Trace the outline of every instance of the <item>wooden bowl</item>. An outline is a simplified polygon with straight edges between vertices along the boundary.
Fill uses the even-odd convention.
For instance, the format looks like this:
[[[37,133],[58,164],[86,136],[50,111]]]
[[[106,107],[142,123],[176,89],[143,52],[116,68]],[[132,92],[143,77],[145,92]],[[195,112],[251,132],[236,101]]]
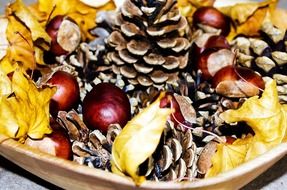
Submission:
[[[287,154],[287,143],[282,143],[268,152],[230,171],[214,177],[191,182],[184,182],[180,183],[170,182],[155,182],[147,181],[139,187],[136,187],[130,179],[113,174],[109,172],[80,165],[76,163],[55,157],[31,148],[25,145],[19,143],[0,134],[0,155],[1,155],[19,166],[41,178],[62,188],[72,190],[88,189],[107,190],[153,190],[157,189],[164,190],[176,190],[181,189],[185,190],[198,189],[206,190],[213,189],[239,189],[251,181],[262,173]]]

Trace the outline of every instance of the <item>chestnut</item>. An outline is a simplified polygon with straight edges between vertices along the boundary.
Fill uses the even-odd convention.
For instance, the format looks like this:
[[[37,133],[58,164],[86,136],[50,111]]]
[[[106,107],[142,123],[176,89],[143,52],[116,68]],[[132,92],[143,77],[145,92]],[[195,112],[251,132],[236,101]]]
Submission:
[[[212,87],[215,88],[216,92],[219,94],[229,97],[234,97],[238,98],[243,97],[249,97],[257,95],[261,92],[259,91],[264,89],[265,85],[263,78],[252,70],[248,68],[235,66],[226,66],[220,70],[213,76],[212,83]]]
[[[65,159],[70,160],[72,159],[72,153],[71,144],[68,136],[65,131],[58,123],[54,122],[53,121],[50,125],[53,131],[51,134],[45,136],[41,139],[32,139],[28,137],[25,142],[25,144],[29,146],[39,150],[46,153]]]
[[[80,98],[80,91],[78,83],[75,77],[69,73],[64,71],[56,71],[47,82],[48,84],[53,85],[57,87],[57,91],[56,92],[53,96],[50,102],[50,112],[53,116],[57,115],[57,112],[61,110],[62,111],[68,111],[75,107],[77,104]]]
[[[235,58],[235,55],[231,50],[227,49],[219,49],[221,50],[215,49],[206,49],[204,52],[199,55],[197,62],[197,69],[200,69],[202,73],[202,77],[204,80],[208,80],[212,78],[215,74],[218,71],[222,68],[229,65],[232,65]]]
[[[175,111],[172,115],[171,120],[177,125],[183,123],[185,123],[185,119],[180,109],[180,107],[173,94],[169,92],[167,92],[165,96],[161,99],[160,104],[160,108],[171,108],[175,110]]]
[[[209,26],[221,30],[221,35],[227,36],[229,34],[230,30],[230,23],[229,18],[222,13],[220,11],[213,7],[201,7],[197,9],[193,15],[193,24],[196,25],[200,24]]]
[[[230,46],[225,36],[220,35],[204,34],[195,39],[195,47],[193,51],[194,55],[199,56],[204,50],[209,49],[230,49]]]
[[[85,97],[83,101],[83,120],[86,125],[91,129],[98,129],[104,133],[106,133],[110,124],[119,123],[123,128],[131,118],[131,109],[129,100],[127,96],[121,89],[114,85],[109,83],[100,83],[93,87],[93,88]]]
[[[50,51],[52,53],[56,56],[66,55],[74,51],[78,46],[80,42],[81,38],[81,34],[79,26],[70,18],[66,16],[62,15],[58,15],[49,21],[49,22],[46,26],[46,31],[51,38],[51,42]]]

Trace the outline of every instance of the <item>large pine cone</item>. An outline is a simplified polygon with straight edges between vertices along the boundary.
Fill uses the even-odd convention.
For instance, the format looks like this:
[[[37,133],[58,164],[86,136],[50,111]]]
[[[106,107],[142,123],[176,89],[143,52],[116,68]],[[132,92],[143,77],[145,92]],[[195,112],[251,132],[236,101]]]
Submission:
[[[181,16],[177,6],[177,1],[173,0],[149,1],[151,0],[126,0],[123,5],[120,12],[117,14],[115,24],[113,31],[107,40],[108,47],[108,51],[106,55],[106,60],[107,64],[112,65],[112,69],[114,73],[123,75],[130,83],[135,85],[139,84],[143,86],[150,86],[154,84],[158,85],[166,83],[171,83],[177,80],[178,73],[187,66],[188,60],[188,50],[190,47],[190,43],[188,39],[188,33],[189,29],[187,21],[185,17]]]

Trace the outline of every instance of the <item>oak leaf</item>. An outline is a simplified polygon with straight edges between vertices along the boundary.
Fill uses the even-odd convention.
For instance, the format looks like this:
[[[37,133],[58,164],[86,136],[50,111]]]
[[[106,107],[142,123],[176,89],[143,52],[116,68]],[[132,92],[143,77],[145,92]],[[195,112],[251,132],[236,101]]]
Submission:
[[[253,130],[255,134],[254,136],[249,135],[243,139],[237,139],[232,145],[224,144],[219,144],[217,153],[212,157],[212,168],[208,171],[207,176],[214,176],[218,174],[229,170],[264,153],[281,143],[287,141],[287,105],[281,105],[279,101],[276,83],[274,80],[267,82],[266,87],[260,99],[257,95],[246,100],[240,108],[236,110],[228,110],[220,115],[221,118],[225,120],[225,122],[230,123],[242,121],[246,122]]]
[[[57,88],[47,86],[40,88],[37,87],[33,81],[18,68],[14,71],[11,84],[12,89],[12,93],[8,95],[1,95],[0,100],[0,118],[1,124],[0,129],[0,133],[23,142],[27,136],[36,139],[42,138],[46,134],[52,133],[49,123],[49,103],[51,98],[55,92]],[[8,84],[0,83],[0,89],[6,88]]]
[[[168,108],[160,108],[160,101],[164,95],[163,92],[156,101],[149,106],[143,110],[130,121],[126,125],[123,129],[121,133],[117,136],[114,142],[112,149],[112,171],[120,175],[129,175],[134,180],[137,185],[141,184],[145,180],[145,176],[139,176],[138,171],[140,165],[151,156],[157,147],[160,140],[161,135],[165,127],[166,122],[173,110]]]

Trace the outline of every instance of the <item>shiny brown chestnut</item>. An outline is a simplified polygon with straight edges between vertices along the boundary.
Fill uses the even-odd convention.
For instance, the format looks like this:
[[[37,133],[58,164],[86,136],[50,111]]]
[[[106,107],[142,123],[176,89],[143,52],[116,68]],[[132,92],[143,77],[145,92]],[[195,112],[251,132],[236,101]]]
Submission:
[[[80,91],[78,83],[75,77],[67,72],[63,71],[56,71],[47,82],[48,84],[53,85],[57,87],[57,91],[56,92],[53,96],[50,102],[50,113],[54,116],[56,115],[58,111],[68,111],[75,107],[77,104],[80,98]]]
[[[25,144],[29,146],[39,150],[46,153],[65,159],[70,160],[72,159],[72,153],[71,144],[68,136],[64,130],[58,123],[54,122],[53,121],[50,125],[53,131],[52,133],[43,137],[43,138],[38,140],[29,138],[26,139]]]
[[[174,113],[173,113],[171,118],[173,122],[177,125],[183,123],[185,123],[185,119],[180,109],[180,107],[173,94],[169,92],[167,92],[165,96],[161,99],[160,104],[160,108],[170,108],[174,109]]]
[[[200,7],[202,8],[198,8],[193,15],[193,24],[196,25],[200,24],[210,26],[217,29],[220,29],[222,35],[226,36],[229,34],[230,30],[230,23],[229,18],[222,13],[220,11],[213,7]]]
[[[209,80],[221,69],[226,66],[231,65],[233,64],[235,57],[235,55],[231,50],[227,49],[207,49],[202,53],[199,55],[197,62],[197,69],[201,70],[202,74],[202,78],[205,80]]]
[[[109,83],[100,83],[95,86],[86,96],[83,101],[83,120],[87,126],[91,129],[98,129],[105,133],[106,133],[110,124],[114,124],[116,123],[120,124],[123,128],[131,118],[131,109],[128,97],[121,89],[114,85]]]
[[[200,55],[204,50],[209,49],[230,49],[230,46],[225,36],[219,35],[214,35],[204,34],[200,36],[195,40],[195,46],[193,50],[193,54],[196,56],[200,56]]]
[[[80,42],[81,38],[81,34],[79,26],[70,18],[66,16],[62,15],[57,15],[48,23],[46,27],[46,31],[51,38],[51,42],[50,51],[51,52],[56,56],[66,55],[74,51],[78,46]]]
[[[256,73],[252,70],[248,68],[235,66],[226,66],[220,70],[213,76],[212,81],[212,87],[215,88],[216,92],[219,94],[229,97],[234,97],[238,98],[243,97],[249,97],[257,95],[264,89],[265,85],[264,81],[260,75]]]

